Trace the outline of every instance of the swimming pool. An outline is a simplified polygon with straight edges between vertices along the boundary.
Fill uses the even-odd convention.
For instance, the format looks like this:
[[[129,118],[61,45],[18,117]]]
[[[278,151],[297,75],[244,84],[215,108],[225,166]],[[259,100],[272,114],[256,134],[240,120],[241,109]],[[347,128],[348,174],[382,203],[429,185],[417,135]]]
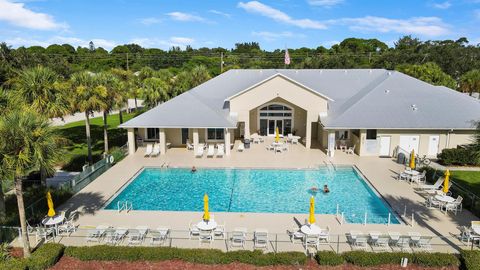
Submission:
[[[203,193],[209,194],[210,212],[246,212],[269,213],[309,213],[309,198],[314,195],[316,204],[315,212],[319,214],[337,214],[337,206],[341,214],[342,211],[347,222],[354,223],[363,223],[367,212],[367,223],[387,223],[391,212],[391,223],[398,225],[399,221],[388,206],[353,167],[339,167],[335,170],[324,168],[308,170],[282,169],[199,169],[194,174],[187,168],[145,168],[107,203],[105,209],[117,209],[117,202],[122,201],[132,202],[134,210],[185,211],[203,211]],[[322,192],[315,194],[310,191],[311,187],[319,187],[321,190],[324,184],[329,185],[330,193],[326,194]]]

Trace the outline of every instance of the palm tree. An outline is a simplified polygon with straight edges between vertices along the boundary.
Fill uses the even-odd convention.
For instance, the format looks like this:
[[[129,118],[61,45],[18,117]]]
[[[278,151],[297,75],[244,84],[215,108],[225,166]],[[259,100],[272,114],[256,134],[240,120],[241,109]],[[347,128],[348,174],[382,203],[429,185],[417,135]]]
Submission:
[[[104,141],[104,152],[108,153],[109,149],[108,140],[108,120],[107,122],[108,113],[115,107],[116,103],[116,96],[119,95],[118,91],[119,87],[119,83],[117,78],[113,74],[109,72],[102,72],[95,76],[95,80],[98,88],[103,88],[102,90],[106,92],[106,94],[103,98],[103,104],[102,108],[103,112],[103,119]]]
[[[466,73],[460,77],[460,89],[464,92],[468,93],[471,95],[475,92],[480,92],[480,71],[479,69],[475,69]]]
[[[61,77],[49,68],[40,66],[39,66],[21,71],[18,77],[12,80],[15,92],[14,95],[38,112],[43,115],[50,118],[58,117],[62,117],[69,112],[69,105],[66,93],[67,93],[66,84],[62,81]]]
[[[107,91],[104,87],[98,86],[94,78],[95,74],[85,71],[72,74],[71,81],[72,90],[71,101],[72,107],[77,110],[85,113],[86,134],[88,153],[88,160],[89,164],[93,164],[90,127],[90,115],[95,111],[99,111],[106,106],[104,100],[107,95]]]
[[[143,81],[142,92],[142,97],[144,100],[144,104],[147,108],[151,108],[157,106],[161,102],[168,100],[167,84],[162,80],[158,78],[148,78]]]
[[[119,81],[119,84],[117,90],[117,94],[115,97],[115,106],[119,111],[119,116],[120,124],[124,123],[123,122],[123,115],[122,110],[127,103],[128,107],[128,94],[131,93],[131,89],[135,87],[134,79],[134,75],[131,71],[127,70],[119,69],[112,69],[111,72],[116,76]]]
[[[25,209],[23,197],[23,191],[22,178],[33,172],[42,168],[50,173],[54,171],[54,164],[58,161],[59,151],[59,138],[56,132],[57,130],[50,126],[48,119],[40,115],[30,108],[22,108],[6,113],[0,120],[0,165],[2,173],[12,177],[15,182],[15,190],[17,201],[20,221],[24,255],[26,257],[30,257],[30,246],[27,231]]]

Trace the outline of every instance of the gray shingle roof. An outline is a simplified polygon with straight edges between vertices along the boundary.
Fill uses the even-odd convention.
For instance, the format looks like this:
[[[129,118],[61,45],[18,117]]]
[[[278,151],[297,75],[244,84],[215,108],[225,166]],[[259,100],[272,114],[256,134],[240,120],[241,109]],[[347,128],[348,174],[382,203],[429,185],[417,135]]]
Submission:
[[[121,125],[121,127],[188,127],[193,128],[212,127],[236,127],[236,120],[230,116],[228,107],[225,103],[226,99],[277,74],[285,76],[319,93],[330,98],[328,115],[320,120],[326,128],[380,128],[403,129],[473,129],[473,121],[480,120],[480,101],[453,90],[443,87],[434,86],[398,72],[381,69],[357,69],[341,70],[337,69],[317,70],[265,69],[264,70],[230,70],[151,110]]]

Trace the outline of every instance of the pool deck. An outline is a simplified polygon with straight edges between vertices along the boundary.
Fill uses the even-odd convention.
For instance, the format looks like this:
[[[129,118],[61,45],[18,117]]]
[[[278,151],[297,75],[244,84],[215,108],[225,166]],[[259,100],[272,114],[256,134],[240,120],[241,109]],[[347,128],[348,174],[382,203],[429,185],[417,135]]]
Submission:
[[[320,149],[307,149],[300,145],[291,145],[289,151],[275,154],[265,149],[266,143],[255,145],[241,153],[232,150],[231,156],[220,158],[195,158],[192,151],[181,148],[168,149],[166,156],[143,158],[144,149],[140,147],[135,154],[127,157],[86,187],[58,209],[81,209],[81,214],[76,223],[81,229],[69,236],[55,239],[67,245],[92,245],[85,241],[86,228],[103,224],[133,228],[139,225],[145,225],[152,229],[163,226],[173,229],[171,245],[181,247],[199,247],[198,241],[186,239],[190,222],[199,222],[203,213],[196,212],[137,211],[123,212],[102,209],[105,203],[126,183],[145,166],[159,167],[167,164],[171,167],[196,167],[275,168],[313,168],[327,164],[355,165],[397,213],[402,216],[406,206],[405,224],[398,225],[368,224],[341,224],[335,215],[316,215],[317,223],[322,228],[329,226],[331,230],[331,242],[320,247],[324,249],[343,251],[352,249],[345,241],[345,234],[352,230],[356,230],[364,232],[377,231],[384,233],[391,231],[407,234],[409,232],[418,232],[423,235],[440,236],[450,236],[447,240],[433,239],[434,250],[453,252],[470,247],[455,238],[459,233],[457,226],[469,226],[471,221],[479,219],[466,210],[455,215],[451,213],[445,214],[437,209],[428,209],[423,205],[425,198],[413,190],[414,185],[396,180],[396,174],[403,170],[403,166],[396,164],[391,158],[363,157],[347,154],[338,150],[333,158],[329,158]],[[290,243],[286,231],[304,223],[308,213],[303,214],[236,213],[214,213],[216,222],[225,223],[227,232],[237,227],[246,227],[250,233],[259,228],[267,229],[271,235],[270,240],[278,240],[277,244],[272,243],[278,251],[295,250],[304,251],[302,245]],[[215,241],[211,248],[229,249],[224,241]],[[412,213],[414,213],[414,221],[412,225]]]

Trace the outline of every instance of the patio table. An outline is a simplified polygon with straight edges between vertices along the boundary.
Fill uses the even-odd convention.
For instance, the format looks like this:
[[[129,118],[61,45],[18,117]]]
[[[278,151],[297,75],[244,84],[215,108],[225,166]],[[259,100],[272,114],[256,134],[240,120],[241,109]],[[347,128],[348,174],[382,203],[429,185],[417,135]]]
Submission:
[[[302,225],[300,229],[301,232],[307,235],[318,235],[322,234],[322,232],[321,228],[314,224],[309,225],[307,224],[303,225]]]
[[[435,199],[445,204],[447,203],[451,203],[455,201],[455,198],[451,197],[451,196],[440,194],[438,194],[434,196]]]
[[[202,220],[196,225],[199,230],[205,231],[209,231],[213,230],[217,227],[217,223],[213,220],[207,221]]]
[[[49,227],[54,226],[56,235],[58,235],[58,225],[62,223],[65,220],[65,216],[61,215],[55,215],[57,216],[50,217],[46,217],[42,220],[42,224],[45,226]]]

